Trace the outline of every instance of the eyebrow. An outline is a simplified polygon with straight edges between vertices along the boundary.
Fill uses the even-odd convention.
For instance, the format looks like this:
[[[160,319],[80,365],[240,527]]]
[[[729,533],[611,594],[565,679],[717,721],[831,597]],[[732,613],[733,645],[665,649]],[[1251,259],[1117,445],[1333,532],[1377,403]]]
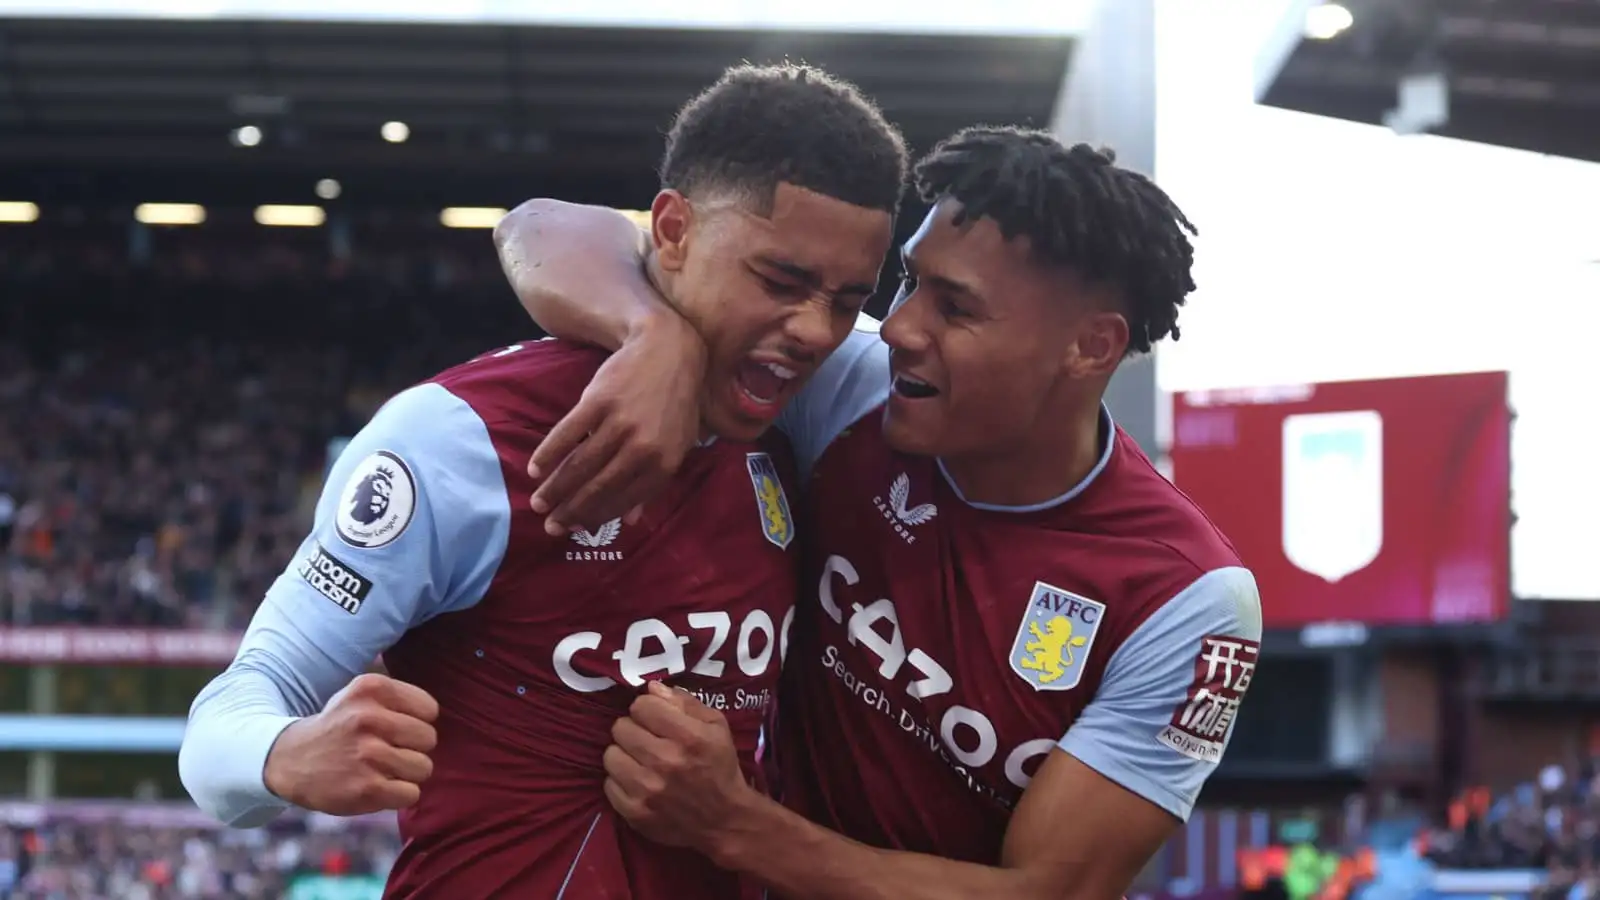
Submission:
[[[903,249],[901,253],[901,262],[906,273],[920,281],[931,284],[946,292],[961,295],[980,305],[984,302],[981,294],[971,286],[961,281],[940,275],[922,274],[917,273],[914,257]]]
[[[794,262],[759,255],[755,260],[765,267],[776,270],[787,276],[815,289],[821,287],[822,279],[815,271]],[[874,293],[878,286],[874,283],[850,283],[842,286],[834,292],[834,296],[868,296]]]

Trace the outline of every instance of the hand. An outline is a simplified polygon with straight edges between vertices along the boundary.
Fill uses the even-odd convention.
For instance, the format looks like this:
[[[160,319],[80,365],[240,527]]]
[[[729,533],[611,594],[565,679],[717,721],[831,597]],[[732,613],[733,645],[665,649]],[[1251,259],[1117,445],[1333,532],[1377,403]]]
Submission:
[[[612,728],[613,743],[604,753],[605,793],[614,808],[632,827],[658,843],[694,848],[716,860],[726,839],[740,832],[740,816],[759,795],[746,783],[726,719],[691,696],[655,682],[631,705],[629,716],[618,720]]]
[[[339,816],[349,816],[408,807],[418,801],[422,784],[432,773],[430,754],[438,741],[434,725],[440,710],[436,701],[421,688],[381,675],[363,673],[332,698],[323,712],[297,721],[284,730],[269,753],[263,772],[266,787],[279,798],[302,808]]]
[[[540,443],[528,465],[529,477],[540,483],[530,502],[535,512],[546,515],[546,531],[553,536],[563,536],[576,527],[592,528],[620,516],[630,524],[637,522],[641,506],[664,488],[698,438],[701,426],[700,399],[706,364],[706,347],[689,323],[671,312],[662,314],[601,366],[575,406]]]

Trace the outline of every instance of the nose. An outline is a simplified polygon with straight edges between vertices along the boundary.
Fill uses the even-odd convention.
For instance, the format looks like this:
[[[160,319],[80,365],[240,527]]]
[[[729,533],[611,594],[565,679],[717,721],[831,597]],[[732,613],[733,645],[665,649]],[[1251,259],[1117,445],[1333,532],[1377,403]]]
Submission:
[[[880,330],[880,337],[893,349],[904,352],[920,353],[928,347],[927,331],[921,324],[919,298],[914,290],[908,295],[898,296]]]
[[[830,302],[824,301],[802,304],[787,318],[784,329],[786,340],[785,353],[798,362],[809,364],[829,352],[836,340],[835,325]]]

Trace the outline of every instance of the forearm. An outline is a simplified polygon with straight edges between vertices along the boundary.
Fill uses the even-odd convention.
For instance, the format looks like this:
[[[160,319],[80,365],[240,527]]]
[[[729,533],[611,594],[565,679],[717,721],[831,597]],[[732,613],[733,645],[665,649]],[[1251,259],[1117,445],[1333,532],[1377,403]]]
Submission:
[[[721,866],[753,876],[789,900],[968,900],[972,898],[1006,897],[1015,900],[1053,896],[1026,870],[989,867],[922,854],[882,850],[867,846],[822,827],[764,797],[754,797],[750,813],[740,817],[742,824],[713,855]]]
[[[262,665],[244,655],[203,690],[192,705],[179,755],[180,779],[198,806],[221,822],[234,827],[255,827],[266,823],[288,806],[266,788],[263,778],[266,759],[281,732],[298,719],[318,711],[310,702],[296,703],[269,665]]]
[[[494,238],[504,272],[525,310],[543,329],[556,336],[614,350],[664,316],[676,316],[652,288],[643,268],[648,236],[621,213],[602,207],[579,205],[548,199],[527,200],[505,216],[495,229]]]
[[[267,788],[264,775],[267,758],[282,731],[299,719],[319,713],[331,697],[363,670],[361,648],[317,637],[316,618],[295,605],[295,596],[276,585],[258,612],[232,665],[204,688],[192,704],[178,760],[181,780],[200,808],[231,827],[258,827],[274,817],[288,805]],[[326,605],[320,594],[311,599]]]

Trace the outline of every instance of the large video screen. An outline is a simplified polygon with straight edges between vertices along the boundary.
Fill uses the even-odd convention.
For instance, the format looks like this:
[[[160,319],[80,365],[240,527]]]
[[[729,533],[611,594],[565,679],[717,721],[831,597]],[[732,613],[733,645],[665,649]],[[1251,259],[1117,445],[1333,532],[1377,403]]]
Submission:
[[[1266,628],[1285,628],[1323,622],[1354,622],[1379,626],[1493,622],[1505,618],[1510,594],[1510,417],[1507,374],[1496,372],[1194,392],[1175,395],[1171,459],[1173,479],[1226,533],[1259,582]]]

